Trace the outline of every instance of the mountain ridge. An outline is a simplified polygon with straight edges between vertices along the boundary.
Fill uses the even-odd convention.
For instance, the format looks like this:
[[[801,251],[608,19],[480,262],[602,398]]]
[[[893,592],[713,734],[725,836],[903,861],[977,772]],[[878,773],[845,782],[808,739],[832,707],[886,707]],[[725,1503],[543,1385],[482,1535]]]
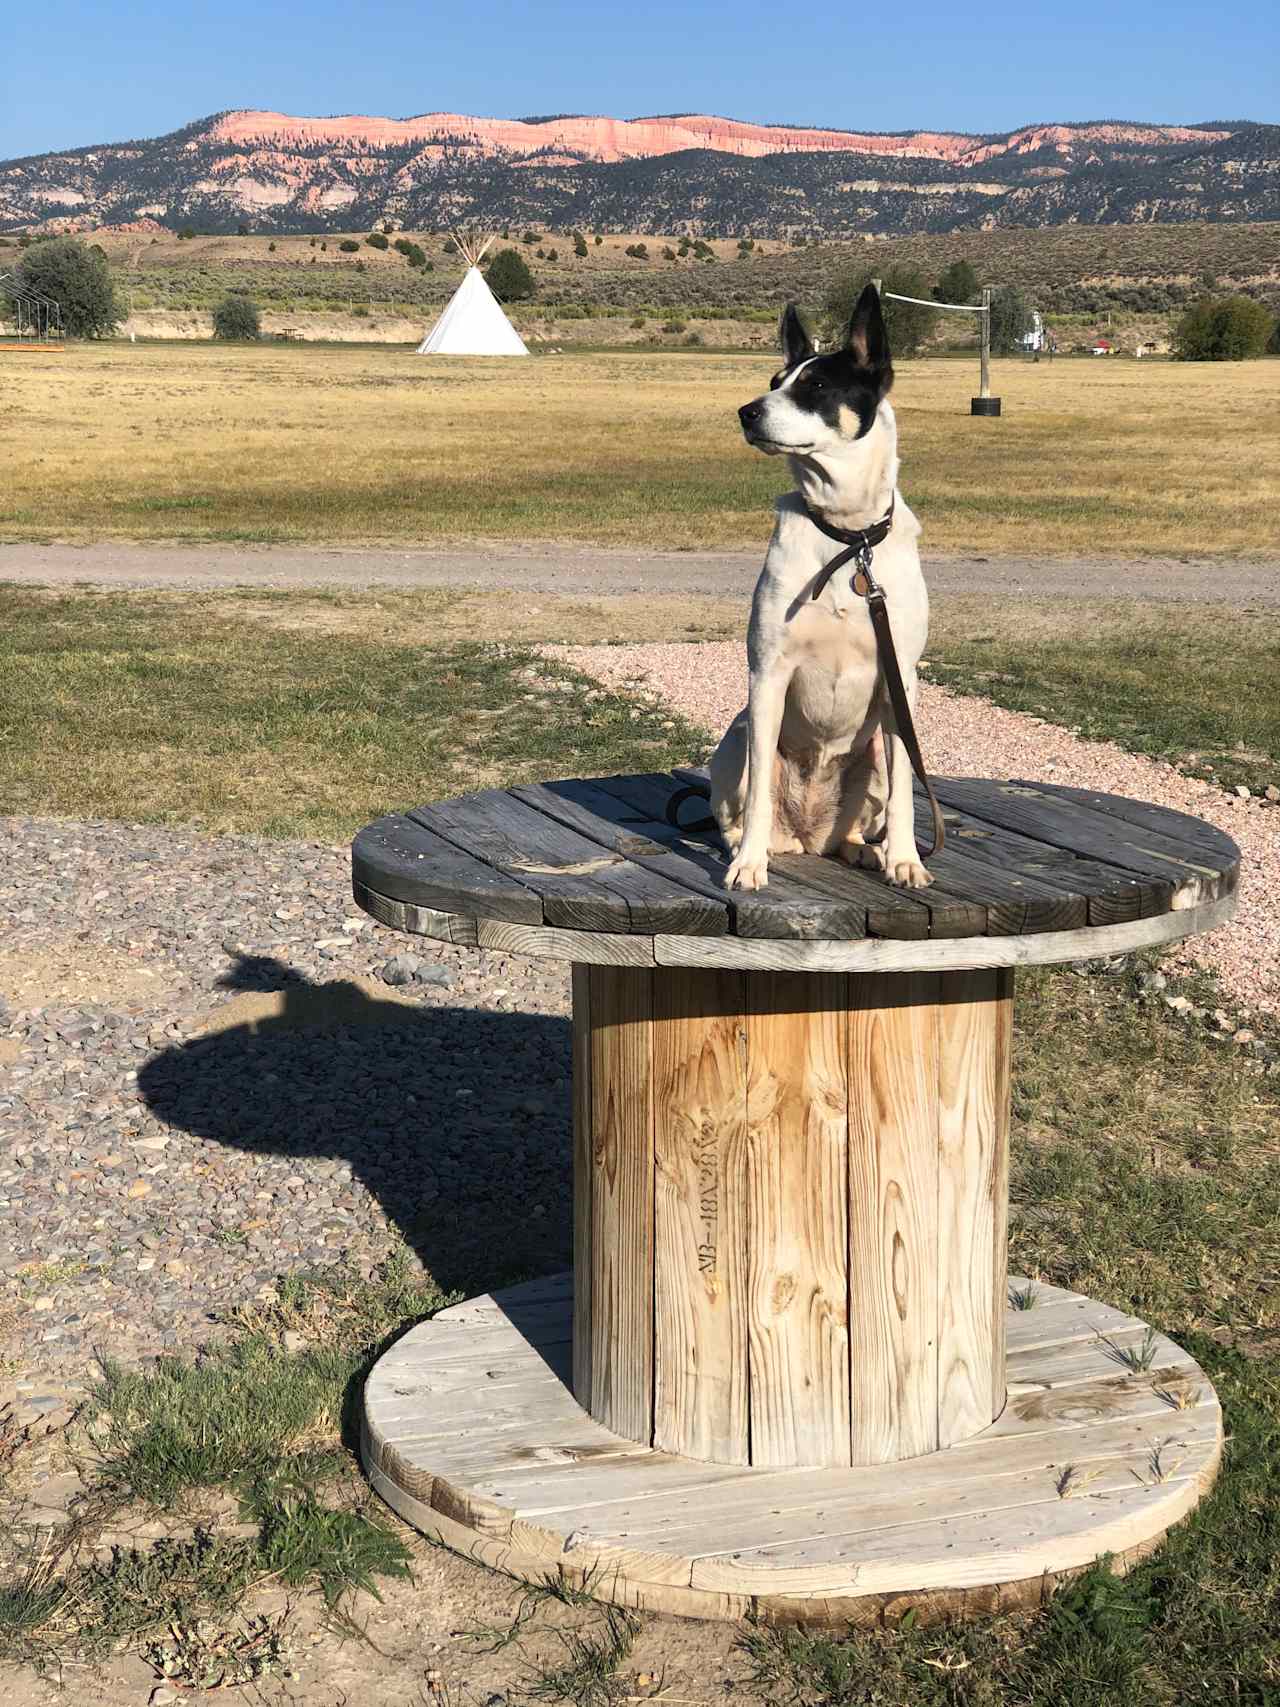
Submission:
[[[1173,125],[1114,119],[1028,124],[1009,131],[968,133],[920,128],[888,133],[764,124],[695,112],[624,119],[595,114],[500,120],[438,110],[401,119],[361,114],[309,116],[232,107],[155,138],[85,145],[0,162],[0,230],[78,229],[143,222],[229,231],[249,219],[256,230],[285,232],[353,229],[384,218],[409,228],[433,228],[468,219],[689,235],[852,236],[1018,224],[1258,220],[1280,217],[1280,127],[1240,120]]]

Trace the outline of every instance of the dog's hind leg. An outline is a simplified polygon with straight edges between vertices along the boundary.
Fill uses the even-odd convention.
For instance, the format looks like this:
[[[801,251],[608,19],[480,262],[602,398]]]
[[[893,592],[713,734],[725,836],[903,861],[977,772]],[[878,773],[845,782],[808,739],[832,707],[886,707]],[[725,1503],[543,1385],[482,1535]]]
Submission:
[[[888,779],[883,734],[878,726],[866,747],[850,758],[843,776],[839,808],[826,851],[850,864],[880,870],[884,868],[883,852],[879,839],[883,832],[888,791]]]

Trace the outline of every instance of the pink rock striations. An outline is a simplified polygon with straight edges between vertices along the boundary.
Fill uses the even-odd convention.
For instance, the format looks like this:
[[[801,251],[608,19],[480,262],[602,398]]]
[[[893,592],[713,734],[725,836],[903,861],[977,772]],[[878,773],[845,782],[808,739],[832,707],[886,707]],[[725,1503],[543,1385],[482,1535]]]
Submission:
[[[1230,134],[1172,126],[1116,124],[1038,126],[993,140],[958,134],[922,131],[894,134],[761,125],[698,114],[622,120],[605,117],[577,116],[534,121],[502,120],[439,112],[402,120],[364,116],[311,118],[242,109],[225,114],[188,147],[195,148],[210,140],[252,148],[264,145],[273,148],[332,146],[381,148],[411,144],[473,148],[481,155],[531,156],[544,154],[607,163],[699,148],[754,158],[782,152],[843,152],[942,160],[968,167],[1007,153],[1024,154],[1044,148],[1067,154],[1077,144],[1098,141],[1161,144],[1218,140]]]

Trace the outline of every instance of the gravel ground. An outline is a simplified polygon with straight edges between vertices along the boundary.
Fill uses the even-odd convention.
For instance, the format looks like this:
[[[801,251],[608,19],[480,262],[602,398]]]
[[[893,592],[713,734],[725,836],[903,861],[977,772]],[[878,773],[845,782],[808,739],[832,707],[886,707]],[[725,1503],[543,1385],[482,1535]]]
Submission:
[[[1235,839],[1243,853],[1239,912],[1230,925],[1186,944],[1174,958],[1213,970],[1242,1011],[1280,1012],[1280,808],[1255,799],[1241,800],[1212,785],[1187,778],[1169,764],[1127,752],[1109,743],[1086,741],[1049,722],[922,683],[918,725],[928,764],[939,773],[1038,778],[1140,798],[1206,818]],[[642,686],[717,736],[746,701],[746,666],[740,643],[718,643],[547,648],[550,652],[610,685]]]
[[[350,1258],[368,1267],[402,1234],[445,1288],[551,1269],[568,1257],[568,969],[555,964],[412,942],[377,926],[350,903],[348,849],[210,836],[143,826],[0,818],[0,913],[8,924],[0,963],[0,1403],[14,1399],[26,1418],[57,1413],[83,1388],[97,1347],[129,1360],[208,1339],[214,1315],[262,1296],[282,1270]]]

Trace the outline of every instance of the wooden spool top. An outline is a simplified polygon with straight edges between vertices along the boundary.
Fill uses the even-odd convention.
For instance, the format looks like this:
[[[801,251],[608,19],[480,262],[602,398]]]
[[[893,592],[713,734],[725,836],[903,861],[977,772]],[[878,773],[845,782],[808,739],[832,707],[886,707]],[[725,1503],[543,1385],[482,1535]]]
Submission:
[[[1151,804],[1064,786],[967,778],[934,779],[946,815],[947,847],[928,864],[935,881],[926,891],[897,890],[881,876],[814,855],[774,857],[768,887],[756,893],[724,890],[726,859],[718,835],[677,830],[665,819],[668,799],[694,773],[661,773],[559,781],[479,792],[382,818],[359,833],[352,849],[357,902],[388,925],[445,940],[599,964],[900,971],[1060,962],[1168,942],[1219,925],[1233,914],[1240,855],[1232,839],[1202,820]],[[698,801],[686,801],[683,814],[698,817]]]

